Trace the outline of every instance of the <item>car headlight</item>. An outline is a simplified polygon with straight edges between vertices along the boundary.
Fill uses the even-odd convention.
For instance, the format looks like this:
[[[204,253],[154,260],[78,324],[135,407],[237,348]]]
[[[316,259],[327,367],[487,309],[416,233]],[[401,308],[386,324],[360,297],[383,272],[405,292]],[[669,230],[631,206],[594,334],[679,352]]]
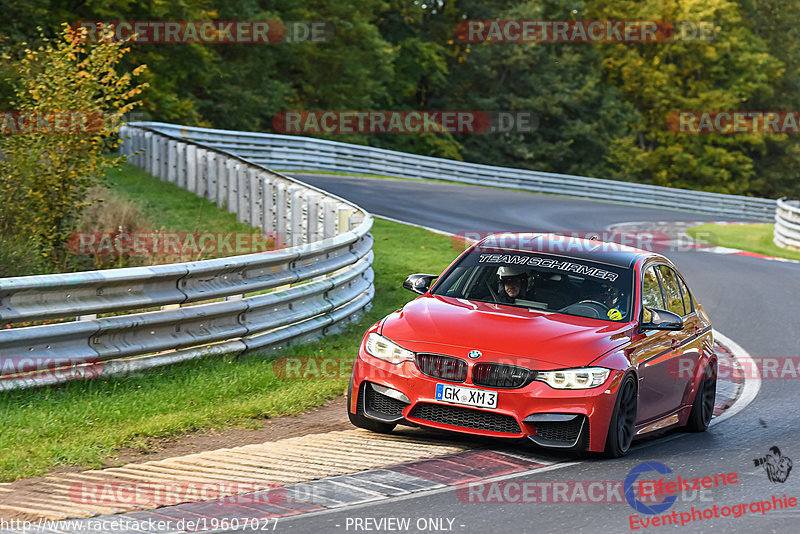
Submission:
[[[371,333],[367,338],[365,345],[366,352],[372,356],[385,361],[395,364],[400,364],[406,361],[414,361],[415,357],[414,353],[399,346],[390,340],[376,333]]]
[[[586,368],[570,369],[555,371],[539,371],[536,375],[536,380],[542,381],[554,388],[559,389],[588,389],[597,387],[603,384],[610,374],[610,369],[595,367]]]

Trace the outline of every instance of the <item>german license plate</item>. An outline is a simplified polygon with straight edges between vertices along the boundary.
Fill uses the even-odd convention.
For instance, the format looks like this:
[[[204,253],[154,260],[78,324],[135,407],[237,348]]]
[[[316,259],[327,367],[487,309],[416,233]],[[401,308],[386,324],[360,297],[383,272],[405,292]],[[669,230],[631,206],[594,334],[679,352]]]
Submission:
[[[463,387],[440,383],[436,385],[436,399],[458,404],[486,408],[496,408],[497,404],[497,392]]]

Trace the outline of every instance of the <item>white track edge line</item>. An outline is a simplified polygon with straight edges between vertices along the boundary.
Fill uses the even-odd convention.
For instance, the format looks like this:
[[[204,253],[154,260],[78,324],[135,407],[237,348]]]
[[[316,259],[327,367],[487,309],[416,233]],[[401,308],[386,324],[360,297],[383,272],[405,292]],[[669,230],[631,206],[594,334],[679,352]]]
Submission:
[[[761,387],[761,380],[760,373],[755,362],[747,351],[737,343],[718,331],[714,330],[714,336],[730,349],[734,358],[746,362],[747,366],[744,368],[753,370],[754,376],[749,377],[747,372],[744,373],[744,385],[742,391],[731,406],[718,417],[711,421],[710,426],[721,423],[739,413],[752,403],[755,399]]]

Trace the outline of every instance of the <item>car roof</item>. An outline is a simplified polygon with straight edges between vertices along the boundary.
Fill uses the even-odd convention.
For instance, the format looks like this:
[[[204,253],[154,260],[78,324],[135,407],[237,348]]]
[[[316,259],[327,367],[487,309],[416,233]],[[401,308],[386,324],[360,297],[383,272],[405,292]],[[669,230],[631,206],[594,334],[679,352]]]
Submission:
[[[632,268],[638,259],[650,257],[665,259],[661,255],[641,249],[613,242],[588,239],[549,233],[511,233],[507,232],[489,235],[476,244],[476,249],[489,249],[494,251],[513,252],[535,252],[564,257],[601,263],[626,268]]]

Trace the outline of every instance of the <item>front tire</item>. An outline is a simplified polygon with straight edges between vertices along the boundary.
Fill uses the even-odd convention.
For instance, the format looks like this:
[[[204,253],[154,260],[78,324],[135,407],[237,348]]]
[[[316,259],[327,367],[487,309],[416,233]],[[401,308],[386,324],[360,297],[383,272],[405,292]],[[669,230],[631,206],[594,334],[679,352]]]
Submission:
[[[623,380],[618,391],[613,414],[610,422],[605,449],[603,455],[608,458],[618,458],[624,456],[630,447],[633,439],[637,408],[637,388],[636,381],[633,375],[627,374]]]
[[[708,427],[713,414],[716,397],[716,363],[712,362],[704,370],[703,377],[700,381],[699,385],[685,429],[690,432],[704,432]]]
[[[352,394],[352,379],[348,387],[347,401],[347,411],[350,422],[355,426],[361,428],[374,432],[384,434],[390,434],[396,426],[396,424],[390,423],[385,423],[368,418],[361,413],[362,407],[362,402],[357,403],[357,413],[353,414],[350,410],[350,401]]]

